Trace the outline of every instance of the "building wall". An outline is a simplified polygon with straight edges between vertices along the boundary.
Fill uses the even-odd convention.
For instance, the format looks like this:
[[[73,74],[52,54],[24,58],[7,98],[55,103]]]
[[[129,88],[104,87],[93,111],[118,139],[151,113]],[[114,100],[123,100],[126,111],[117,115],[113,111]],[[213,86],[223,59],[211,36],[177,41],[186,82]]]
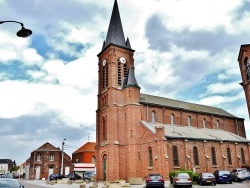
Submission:
[[[61,151],[35,151],[31,153],[30,161],[29,178],[30,179],[35,179],[36,175],[36,171],[38,168],[36,167],[40,166],[40,178],[38,179],[46,178],[44,179],[48,179],[49,175],[49,169],[52,168],[53,168],[53,173],[61,173],[61,164],[62,158]],[[64,162],[63,160],[64,165],[64,169],[65,171],[65,167],[70,167],[70,169],[71,173],[73,169],[72,166],[71,159],[65,152],[64,154]],[[50,154],[54,154],[54,160],[52,161],[50,161]],[[37,154],[40,153],[41,155],[41,160],[38,160],[37,158]]]
[[[122,56],[126,57],[129,66],[134,66],[133,53],[128,50],[111,46],[99,55],[99,79],[98,102],[98,108],[96,114],[97,121],[96,130],[97,145],[96,146],[96,154],[97,180],[110,180],[123,179],[127,180],[131,177],[143,177],[150,172],[160,172],[167,180],[170,171],[181,169],[185,169],[194,170],[198,172],[207,171],[213,172],[217,169],[231,169],[242,165],[240,154],[240,148],[243,148],[247,165],[249,162],[249,146],[243,143],[226,142],[224,143],[212,141],[201,140],[169,139],[165,139],[165,131],[163,127],[157,127],[155,133],[144,127],[140,121],[152,122],[152,112],[155,112],[155,119],[157,123],[167,124],[171,124],[171,115],[174,115],[174,126],[188,126],[188,117],[191,117],[191,126],[197,128],[219,129],[231,132],[242,137],[246,137],[244,125],[244,119],[216,115],[168,107],[162,107],[154,105],[143,105],[139,103],[140,99],[140,88],[130,87],[125,89],[119,86],[117,82],[118,68],[117,59]],[[104,68],[101,63],[106,58],[108,62],[108,86],[102,89],[103,78],[102,71]],[[179,164],[175,166],[173,164],[173,145],[178,147]],[[198,148],[199,165],[194,165],[194,146]],[[216,152],[216,165],[212,164],[211,148],[214,147]],[[230,152],[232,160],[232,164],[228,166],[227,148],[230,148]],[[152,148],[152,160],[149,160],[149,149]],[[149,161],[153,163],[149,167]]]

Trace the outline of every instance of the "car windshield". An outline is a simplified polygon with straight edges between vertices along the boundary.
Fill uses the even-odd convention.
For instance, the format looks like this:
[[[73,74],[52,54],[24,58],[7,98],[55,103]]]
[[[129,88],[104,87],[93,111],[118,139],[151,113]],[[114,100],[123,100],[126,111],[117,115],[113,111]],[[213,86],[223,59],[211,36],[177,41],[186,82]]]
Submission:
[[[230,172],[228,171],[219,171],[219,175],[230,175]]]
[[[213,177],[215,176],[211,173],[203,173],[202,176],[205,177]]]
[[[188,177],[190,176],[186,173],[180,173],[179,172],[178,177]]]

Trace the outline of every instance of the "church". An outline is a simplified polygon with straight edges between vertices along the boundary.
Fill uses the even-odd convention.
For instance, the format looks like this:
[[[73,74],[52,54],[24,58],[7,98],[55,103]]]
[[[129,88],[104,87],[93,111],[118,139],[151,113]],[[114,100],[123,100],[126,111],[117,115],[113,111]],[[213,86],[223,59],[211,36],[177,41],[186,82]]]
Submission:
[[[250,160],[249,152],[250,148],[250,140],[246,139],[246,135],[243,118],[237,117],[220,108],[202,105],[146,94],[140,93],[140,86],[137,82],[135,73],[136,63],[134,57],[135,50],[133,50],[128,37],[125,39],[117,1],[115,0],[107,33],[106,39],[103,43],[101,51],[98,55],[98,93],[97,97],[98,103],[96,114],[96,179],[112,181],[119,179],[123,179],[127,180],[131,177],[145,177],[148,173],[155,172],[161,173],[167,181],[169,178],[169,172],[182,169],[192,170],[196,172],[213,172],[218,169],[225,169],[230,171],[234,168],[248,165]]]

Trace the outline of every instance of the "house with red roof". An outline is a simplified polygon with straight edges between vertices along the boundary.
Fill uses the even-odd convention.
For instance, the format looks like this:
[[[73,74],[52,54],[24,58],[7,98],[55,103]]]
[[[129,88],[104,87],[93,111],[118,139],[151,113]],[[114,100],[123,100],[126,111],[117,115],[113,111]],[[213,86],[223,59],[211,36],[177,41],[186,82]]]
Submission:
[[[72,158],[72,162],[74,165],[74,173],[76,173],[82,176],[83,178],[83,173],[87,171],[95,171],[95,147],[96,143],[94,142],[87,142],[74,152],[73,151]]]

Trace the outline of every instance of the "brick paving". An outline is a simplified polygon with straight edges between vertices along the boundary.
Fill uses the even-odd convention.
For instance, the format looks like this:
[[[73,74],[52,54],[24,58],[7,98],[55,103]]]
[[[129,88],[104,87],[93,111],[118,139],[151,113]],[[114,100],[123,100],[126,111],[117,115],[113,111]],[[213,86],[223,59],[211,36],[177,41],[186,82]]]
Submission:
[[[67,185],[69,184],[58,184],[50,185],[46,185],[46,181],[44,180],[21,180],[24,182],[30,184],[37,185],[45,187],[62,188],[80,188],[80,185],[85,185],[86,188],[89,188],[92,184],[93,186],[93,182],[87,183],[74,183]],[[131,185],[131,188],[145,188],[145,184],[141,184],[143,185]],[[102,182],[98,182],[98,188],[100,188],[104,187],[104,183]],[[169,185],[169,181],[165,181],[165,187],[168,187]]]

